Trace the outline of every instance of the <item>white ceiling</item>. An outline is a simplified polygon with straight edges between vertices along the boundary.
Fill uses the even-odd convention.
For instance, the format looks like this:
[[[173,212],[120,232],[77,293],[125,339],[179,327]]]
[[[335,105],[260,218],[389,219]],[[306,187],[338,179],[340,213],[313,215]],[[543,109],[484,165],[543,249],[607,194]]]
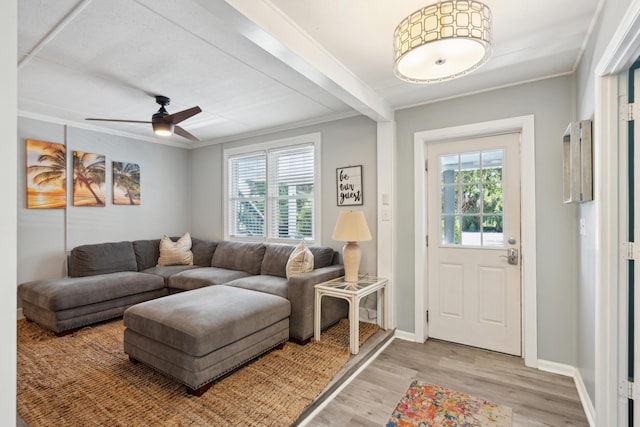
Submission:
[[[484,66],[472,74],[447,82],[425,85],[407,84],[394,77],[392,69],[392,36],[396,25],[408,14],[437,0],[226,0],[21,0],[18,4],[18,82],[20,114],[174,145],[195,147],[214,142],[222,142],[265,132],[361,114],[376,120],[390,120],[395,109],[574,71],[602,0],[484,0],[493,13],[493,55]],[[170,96],[170,114],[199,104],[203,112],[180,124],[204,142],[195,144],[177,136],[162,140],[153,135],[150,125],[83,121],[88,117],[146,120],[159,108],[152,95]]]

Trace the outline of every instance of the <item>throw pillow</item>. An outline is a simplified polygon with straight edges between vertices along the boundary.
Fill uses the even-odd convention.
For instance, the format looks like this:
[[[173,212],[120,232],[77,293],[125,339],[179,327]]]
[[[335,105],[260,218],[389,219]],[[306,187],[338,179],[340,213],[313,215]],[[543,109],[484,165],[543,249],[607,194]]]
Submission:
[[[158,261],[157,266],[182,265],[193,265],[193,254],[190,249],[192,245],[191,237],[189,232],[186,232],[178,241],[174,242],[167,236],[165,234],[161,239],[159,247],[160,255]]]
[[[303,241],[295,247],[288,260],[286,266],[286,274],[287,280],[291,275],[313,271],[314,267],[314,257],[310,250],[307,247]]]

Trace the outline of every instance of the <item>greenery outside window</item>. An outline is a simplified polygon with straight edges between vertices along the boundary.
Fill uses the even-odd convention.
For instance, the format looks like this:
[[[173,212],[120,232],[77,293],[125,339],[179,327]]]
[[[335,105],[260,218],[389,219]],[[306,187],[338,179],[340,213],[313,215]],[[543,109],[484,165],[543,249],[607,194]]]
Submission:
[[[226,237],[232,239],[289,242],[303,240],[313,243],[319,234],[316,217],[319,204],[316,196],[319,192],[319,153],[320,138],[318,133],[289,139],[225,150],[226,180]]]
[[[474,246],[487,247],[504,247],[503,220],[504,216],[503,207],[503,163],[504,155],[503,150],[490,150],[486,151],[447,155],[440,158],[441,188],[441,227],[442,235],[441,244],[446,245]]]

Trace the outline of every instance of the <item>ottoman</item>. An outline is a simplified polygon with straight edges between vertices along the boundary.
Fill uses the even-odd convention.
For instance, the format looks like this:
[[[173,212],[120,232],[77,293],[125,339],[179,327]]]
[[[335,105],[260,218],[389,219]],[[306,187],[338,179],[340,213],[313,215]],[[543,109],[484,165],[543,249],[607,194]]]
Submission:
[[[213,381],[262,354],[285,343],[289,337],[290,302],[285,298],[270,294],[221,285],[214,285],[141,303],[127,309],[124,314],[124,351],[134,363],[141,362],[186,385],[188,393],[199,396],[209,389]]]

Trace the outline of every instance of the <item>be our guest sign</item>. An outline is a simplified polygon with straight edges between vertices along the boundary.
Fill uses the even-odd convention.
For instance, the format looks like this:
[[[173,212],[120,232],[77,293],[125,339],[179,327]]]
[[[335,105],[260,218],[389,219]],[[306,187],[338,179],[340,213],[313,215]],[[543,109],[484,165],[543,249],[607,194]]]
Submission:
[[[337,205],[340,206],[363,205],[362,180],[362,165],[358,166],[348,166],[350,167],[337,168],[336,178],[337,180]]]

